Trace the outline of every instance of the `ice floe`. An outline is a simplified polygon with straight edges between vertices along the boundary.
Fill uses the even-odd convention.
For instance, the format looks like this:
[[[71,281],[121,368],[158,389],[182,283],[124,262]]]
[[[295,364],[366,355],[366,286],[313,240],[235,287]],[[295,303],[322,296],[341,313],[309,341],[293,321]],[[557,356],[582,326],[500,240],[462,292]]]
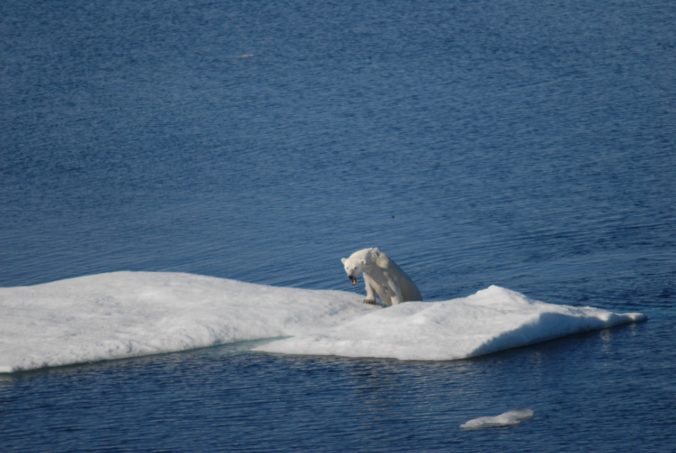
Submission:
[[[360,296],[354,293],[277,287],[182,273],[116,272],[76,278],[27,287],[0,288],[0,372],[5,372],[178,351],[246,340],[271,339],[268,343],[256,346],[255,350],[275,353],[394,358],[404,360],[446,360],[466,358],[539,342],[575,333],[643,320],[641,313],[618,314],[594,308],[557,305],[534,301],[519,293],[495,285],[464,298],[433,302],[411,302],[387,308],[380,308],[362,304]]]

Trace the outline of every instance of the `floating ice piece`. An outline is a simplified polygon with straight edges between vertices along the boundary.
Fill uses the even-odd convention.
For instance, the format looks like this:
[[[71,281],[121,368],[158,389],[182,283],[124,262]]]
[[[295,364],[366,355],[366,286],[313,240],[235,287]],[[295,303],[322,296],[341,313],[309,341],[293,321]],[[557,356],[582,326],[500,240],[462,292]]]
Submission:
[[[461,429],[470,430],[491,427],[501,427],[517,425],[523,421],[532,418],[534,414],[534,411],[530,409],[525,409],[521,410],[514,410],[506,412],[496,416],[485,416],[476,418],[468,421],[459,426]]]
[[[640,313],[618,314],[589,307],[570,307],[533,301],[516,292],[493,286],[465,298],[436,302],[410,302],[383,309],[363,304],[358,294],[338,291],[319,291],[251,284],[232,280],[177,273],[117,272],[76,278],[28,287],[0,288],[0,372],[5,372],[178,351],[246,340],[271,339],[269,343],[257,346],[255,350],[282,353],[395,358],[405,360],[447,360],[465,358],[530,344],[579,332],[643,320]]]

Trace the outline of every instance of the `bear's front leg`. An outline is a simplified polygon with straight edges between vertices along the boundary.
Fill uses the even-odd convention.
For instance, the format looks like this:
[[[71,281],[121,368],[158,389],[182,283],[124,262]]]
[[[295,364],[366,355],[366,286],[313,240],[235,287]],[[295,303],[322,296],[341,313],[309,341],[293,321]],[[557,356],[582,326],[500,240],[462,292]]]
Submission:
[[[376,301],[375,292],[371,284],[370,279],[370,278],[364,274],[364,283],[366,292],[366,296],[364,300],[363,299],[363,303],[367,304],[376,305]]]

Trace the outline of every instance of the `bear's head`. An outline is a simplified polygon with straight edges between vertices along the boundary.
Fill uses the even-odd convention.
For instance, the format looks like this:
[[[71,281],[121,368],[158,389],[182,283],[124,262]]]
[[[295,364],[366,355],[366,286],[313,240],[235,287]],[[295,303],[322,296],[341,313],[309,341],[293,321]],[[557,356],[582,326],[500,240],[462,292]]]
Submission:
[[[366,248],[353,253],[349,258],[341,258],[341,261],[344,267],[345,271],[353,286],[357,284],[357,277],[365,271],[367,267],[376,262],[384,255],[376,248]]]
[[[341,261],[344,267],[345,271],[353,286],[357,285],[357,277],[363,273],[363,267],[366,261],[363,259],[354,260],[352,256],[349,258],[341,258]]]

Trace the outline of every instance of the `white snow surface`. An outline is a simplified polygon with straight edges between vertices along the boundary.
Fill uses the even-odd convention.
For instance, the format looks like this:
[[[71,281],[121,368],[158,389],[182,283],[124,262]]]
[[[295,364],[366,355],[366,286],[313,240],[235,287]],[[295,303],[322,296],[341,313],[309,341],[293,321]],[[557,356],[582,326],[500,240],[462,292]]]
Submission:
[[[644,320],[640,313],[618,314],[590,307],[573,307],[533,301],[518,293],[494,285],[465,298],[434,302],[411,302],[385,308],[362,304],[360,295],[355,293],[277,287],[182,273],[117,272],[81,277],[27,287],[0,288],[0,371],[5,373],[38,368],[179,351],[246,340],[271,339],[269,343],[257,346],[255,350],[279,353],[394,358],[404,360],[448,360],[465,358],[530,344],[574,333]]]
[[[534,414],[533,409],[524,409],[520,410],[514,410],[506,412],[496,416],[485,416],[476,418],[468,421],[459,426],[460,428],[465,430],[486,428],[489,427],[501,427],[517,425],[523,421],[532,418]]]
[[[310,333],[327,329],[334,325],[376,309],[361,304],[356,294],[334,291],[319,291],[265,286],[224,279],[179,273],[117,272],[76,278],[28,287],[0,288],[0,373],[37,368],[178,351],[240,341]]]
[[[517,292],[496,286],[491,286],[468,297],[436,302],[410,302],[371,312],[344,322],[324,331],[295,336],[259,346],[256,350],[292,354],[333,355],[355,357],[380,357],[404,360],[452,360],[472,357],[536,343],[581,332],[605,328],[626,323],[641,321],[646,318],[640,313],[618,314],[591,307],[577,307],[550,304],[532,300]]]

